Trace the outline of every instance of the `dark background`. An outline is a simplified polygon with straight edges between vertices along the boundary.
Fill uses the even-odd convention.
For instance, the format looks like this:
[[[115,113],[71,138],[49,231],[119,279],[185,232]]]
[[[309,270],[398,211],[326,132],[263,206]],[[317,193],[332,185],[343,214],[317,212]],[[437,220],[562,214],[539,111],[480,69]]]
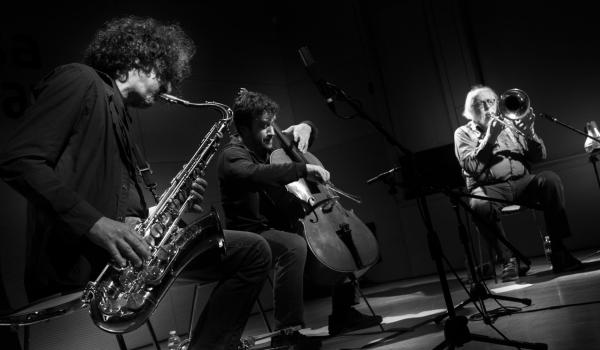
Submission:
[[[331,113],[307,75],[296,50],[306,44],[317,62],[319,74],[362,102],[367,113],[385,127],[403,146],[415,152],[452,144],[454,130],[467,121],[461,116],[466,92],[473,84],[486,83],[499,92],[518,87],[529,94],[534,110],[554,115],[563,122],[582,130],[587,120],[599,120],[600,90],[598,83],[600,47],[597,40],[600,25],[590,3],[583,1],[552,3],[541,1],[489,3],[471,0],[431,1],[351,1],[304,1],[300,2],[255,1],[238,2],[178,1],[159,2],[133,1],[84,2],[36,6],[24,2],[12,10],[3,9],[0,16],[0,139],[3,144],[30,101],[29,88],[55,66],[79,60],[95,30],[112,17],[132,14],[179,22],[198,45],[191,75],[179,95],[194,102],[209,100],[230,104],[240,87],[265,93],[280,103],[279,125],[283,127],[308,119],[318,124],[320,136],[312,151],[332,174],[332,181],[340,188],[363,198],[361,206],[342,199],[346,208],[353,208],[363,221],[375,225],[383,260],[365,276],[370,282],[382,282],[436,273],[426,245],[426,232],[413,199],[405,199],[402,190],[391,196],[385,183],[366,184],[366,180],[399,164],[399,153],[364,119],[341,120]],[[572,249],[594,249],[600,245],[596,221],[600,193],[591,162],[583,148],[585,138],[561,126],[538,118],[535,129],[545,139],[549,158],[534,169],[551,169],[563,178],[574,237],[565,242]],[[206,131],[219,116],[211,111],[161,105],[139,113],[143,146],[163,188],[190,157]],[[26,304],[22,283],[24,244],[24,199],[1,182],[0,252],[4,279],[13,308]],[[456,230],[456,222],[447,199],[439,193],[428,197],[434,225],[450,261],[461,269],[464,258]],[[530,257],[543,254],[541,241],[527,215],[516,224],[532,228],[531,235],[508,234],[513,243]],[[220,205],[214,167],[209,167],[207,204]],[[337,104],[338,110],[346,110],[344,104]]]

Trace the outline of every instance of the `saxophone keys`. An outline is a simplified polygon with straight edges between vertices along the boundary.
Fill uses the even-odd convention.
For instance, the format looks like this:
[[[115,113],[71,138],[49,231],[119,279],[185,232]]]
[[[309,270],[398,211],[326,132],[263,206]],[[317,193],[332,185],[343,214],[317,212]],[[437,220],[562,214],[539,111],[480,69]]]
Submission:
[[[163,224],[159,223],[156,223],[152,225],[150,229],[150,236],[154,238],[161,238],[164,232],[164,228]],[[153,241],[152,243],[153,247],[155,245]]]
[[[144,295],[142,295],[139,293],[132,293],[127,300],[127,308],[131,310],[137,310],[141,308],[145,303],[146,299]]]

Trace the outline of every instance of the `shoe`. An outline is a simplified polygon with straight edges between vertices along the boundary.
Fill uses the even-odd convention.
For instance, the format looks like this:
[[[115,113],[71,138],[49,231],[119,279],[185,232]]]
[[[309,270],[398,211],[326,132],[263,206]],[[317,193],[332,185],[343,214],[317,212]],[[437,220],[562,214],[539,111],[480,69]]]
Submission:
[[[295,331],[290,334],[276,335],[271,338],[271,347],[275,348],[278,347],[289,347],[295,350],[316,350],[321,349],[321,340],[315,337],[309,337],[302,334],[297,331]]]
[[[564,247],[557,249],[553,247],[551,255],[551,260],[553,273],[557,274],[558,273],[569,272],[578,270],[583,269],[584,266],[582,262],[580,261],[567,251]]]
[[[379,325],[382,321],[382,317],[378,315],[366,315],[361,313],[355,309],[350,307],[347,311],[335,313],[329,316],[328,324],[329,326],[329,334],[334,335],[342,333],[350,332],[355,330],[367,328]]]
[[[521,277],[526,276],[528,271],[530,270],[530,265],[522,264],[519,261],[518,264],[518,276]]]
[[[494,278],[495,274],[495,272],[491,263],[485,263],[474,267],[475,268],[475,272],[478,279],[487,280]],[[466,283],[469,284],[474,282],[474,280],[472,276],[469,268],[467,268],[467,274]]]
[[[503,264],[503,270],[502,268],[501,278],[502,282],[507,282],[517,280],[519,276],[518,271],[518,263],[516,259],[517,258],[510,258],[509,261]]]

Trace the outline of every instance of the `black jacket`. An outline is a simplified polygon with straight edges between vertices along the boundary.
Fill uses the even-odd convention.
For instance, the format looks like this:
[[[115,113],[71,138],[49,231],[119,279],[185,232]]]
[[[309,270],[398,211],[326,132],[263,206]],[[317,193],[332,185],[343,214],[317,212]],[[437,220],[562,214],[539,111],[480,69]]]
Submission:
[[[122,210],[118,205],[123,171],[124,164],[132,164],[122,159],[130,159],[128,155],[123,155],[120,146],[123,137],[120,124],[127,115],[121,96],[113,80],[108,76],[82,64],[69,64],[55,68],[35,89],[36,102],[28,109],[22,123],[6,144],[0,155],[0,177],[29,200],[27,233],[28,237],[25,283],[30,299],[62,291],[79,288],[96,276],[107,261],[107,257],[102,249],[88,241],[86,234],[95,222],[102,216],[115,219]]]
[[[306,176],[306,165],[301,163],[269,164],[247,148],[238,137],[234,137],[224,148],[219,156],[217,168],[222,204],[228,229],[249,231],[259,233],[270,228],[284,228],[281,215],[285,215],[276,207],[284,200],[289,201],[284,185]],[[311,137],[309,142],[310,146],[317,135],[316,127],[310,122],[305,122],[311,126]]]

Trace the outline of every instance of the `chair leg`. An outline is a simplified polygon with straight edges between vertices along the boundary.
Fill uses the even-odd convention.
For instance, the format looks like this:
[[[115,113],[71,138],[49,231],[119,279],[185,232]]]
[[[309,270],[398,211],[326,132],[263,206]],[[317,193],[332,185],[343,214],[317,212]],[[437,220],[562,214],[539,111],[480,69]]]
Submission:
[[[493,275],[494,279],[494,283],[497,284],[498,282],[498,277],[496,271],[496,259],[495,252],[492,246],[490,245],[488,245],[488,253],[492,270]]]
[[[196,315],[196,308],[197,300],[198,288],[198,284],[194,284],[194,290],[192,302],[192,306],[191,311],[189,324],[188,339],[192,340],[191,339],[192,334]]]
[[[122,334],[116,334],[116,336],[119,347],[120,350],[127,350],[127,347]]]
[[[156,349],[157,350],[161,350],[159,343],[157,339],[156,334],[151,323],[149,319],[148,320],[146,323],[147,326],[149,331],[154,345]]]
[[[545,236],[544,232],[538,222],[537,216],[535,210],[536,209],[531,209],[531,214],[535,225],[541,238],[542,242],[544,242]]]
[[[260,311],[265,325],[268,331],[268,332],[272,332],[273,330],[272,326],[271,326],[266,312],[260,299],[260,295],[259,295],[256,300],[257,305]],[[273,280],[270,274],[267,277],[267,279],[271,288],[271,292],[273,290],[273,286],[274,286]]]
[[[269,333],[272,332],[272,328],[269,321],[266,313],[261,302],[259,296],[256,300],[258,307],[263,318],[263,320],[267,329]]]
[[[24,326],[24,333],[23,346],[24,350],[29,350],[30,333],[30,329],[29,326]]]

